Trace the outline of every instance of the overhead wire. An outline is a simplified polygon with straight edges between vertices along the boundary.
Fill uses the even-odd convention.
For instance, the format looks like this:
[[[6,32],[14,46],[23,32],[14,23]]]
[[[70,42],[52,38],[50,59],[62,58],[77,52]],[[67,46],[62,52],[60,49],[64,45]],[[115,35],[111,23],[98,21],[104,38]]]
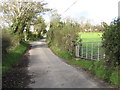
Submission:
[[[63,13],[64,14],[66,12],[74,5],[79,1],[77,0],[76,1],[72,3],[73,4],[69,6]]]

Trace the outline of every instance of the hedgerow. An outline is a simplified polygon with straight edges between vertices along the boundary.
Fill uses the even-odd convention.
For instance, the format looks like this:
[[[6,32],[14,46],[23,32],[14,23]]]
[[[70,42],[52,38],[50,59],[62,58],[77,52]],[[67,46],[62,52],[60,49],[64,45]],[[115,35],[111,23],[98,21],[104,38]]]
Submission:
[[[112,65],[110,66],[114,65],[115,66],[120,65],[120,18],[118,18],[118,19],[113,21],[110,25],[104,25],[105,27],[103,35],[103,46],[105,51],[106,57],[106,64],[108,65]]]
[[[79,24],[74,22],[68,21],[65,23],[58,21],[58,22],[54,24],[52,22],[51,25],[50,29],[47,33],[47,40],[50,46],[52,44],[58,47],[64,51],[68,51],[70,54],[74,55],[75,50],[75,46],[77,35],[77,33],[80,29],[79,25],[77,25]]]

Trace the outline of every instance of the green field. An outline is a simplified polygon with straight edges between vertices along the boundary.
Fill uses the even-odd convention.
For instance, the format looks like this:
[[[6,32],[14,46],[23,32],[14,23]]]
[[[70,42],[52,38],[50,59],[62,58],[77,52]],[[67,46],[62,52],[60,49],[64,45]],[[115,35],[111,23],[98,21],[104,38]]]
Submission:
[[[82,42],[95,42],[103,40],[102,39],[102,34],[104,33],[79,33],[79,38],[83,39],[82,40]]]
[[[100,59],[103,55],[103,51],[102,47],[99,47],[99,52],[98,49],[98,44],[100,46],[103,44],[99,42],[102,41],[102,33],[79,33],[79,39],[82,39],[82,49],[80,50],[81,54],[81,56],[86,57],[86,52],[87,52],[88,59],[92,57],[92,55],[93,55],[93,59],[96,59],[98,57],[98,53],[100,53]],[[88,51],[86,51],[86,47],[88,47],[87,50]],[[93,51],[93,54],[92,53]]]

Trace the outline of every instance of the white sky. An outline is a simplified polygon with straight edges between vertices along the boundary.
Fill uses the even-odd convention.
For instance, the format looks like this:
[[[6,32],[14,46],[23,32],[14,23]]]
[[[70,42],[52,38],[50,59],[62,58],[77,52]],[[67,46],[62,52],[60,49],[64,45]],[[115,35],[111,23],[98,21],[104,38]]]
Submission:
[[[100,24],[100,22],[104,22],[103,21],[108,23],[108,24],[114,19],[117,17],[118,17],[118,3],[120,0],[119,0],[45,0],[43,1],[48,3],[47,7],[54,9],[55,9],[59,12],[58,13],[62,15],[62,18],[70,17],[76,19],[74,20],[83,21],[89,20],[91,23],[96,24]],[[48,22],[50,21],[50,17],[49,15],[45,15],[44,17],[47,23]],[[77,3],[72,6],[68,11],[64,13],[64,11],[70,7],[75,1],[77,1]],[[0,0],[0,1],[4,1],[5,0]],[[38,1],[42,1],[40,0],[35,0]],[[29,1],[31,0],[26,0]]]
[[[86,18],[90,20],[92,24],[93,23],[96,24],[100,24],[100,22],[104,21],[108,23],[109,23],[114,19],[117,17],[118,17],[118,3],[120,0],[78,0],[77,3],[72,6],[67,12],[63,13],[66,9],[72,5],[76,0],[43,0],[49,4],[47,6],[51,8],[55,9],[59,12],[58,13],[62,15],[62,18],[69,17],[79,20],[83,20],[83,22]],[[49,18],[46,14],[45,18],[46,22],[49,22]]]

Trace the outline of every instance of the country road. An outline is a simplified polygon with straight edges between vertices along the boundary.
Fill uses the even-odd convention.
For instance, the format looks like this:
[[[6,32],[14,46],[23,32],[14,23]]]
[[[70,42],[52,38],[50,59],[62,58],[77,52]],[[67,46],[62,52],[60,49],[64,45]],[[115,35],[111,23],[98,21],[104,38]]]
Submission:
[[[58,56],[54,55],[54,54],[47,46],[45,39],[43,39],[39,41],[32,42],[31,45],[32,46],[29,52],[30,53],[29,60],[28,73],[29,75],[33,75],[32,80],[31,78],[32,83],[31,83],[26,87],[33,88],[100,88],[105,87],[104,85],[100,85],[98,82],[98,81],[93,80],[90,76],[89,78],[85,73],[79,71],[75,68],[73,66],[69,65],[61,60]]]

